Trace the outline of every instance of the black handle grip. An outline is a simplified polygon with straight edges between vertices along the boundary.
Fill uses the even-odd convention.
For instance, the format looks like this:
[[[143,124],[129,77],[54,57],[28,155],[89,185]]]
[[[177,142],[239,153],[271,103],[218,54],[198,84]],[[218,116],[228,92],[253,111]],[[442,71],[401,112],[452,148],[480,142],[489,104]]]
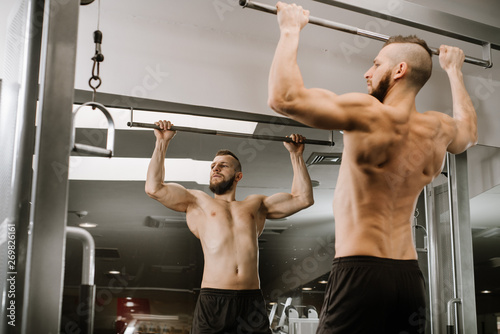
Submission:
[[[103,36],[102,32],[100,30],[96,30],[93,35],[94,39],[94,43],[98,44],[102,44],[102,40]]]

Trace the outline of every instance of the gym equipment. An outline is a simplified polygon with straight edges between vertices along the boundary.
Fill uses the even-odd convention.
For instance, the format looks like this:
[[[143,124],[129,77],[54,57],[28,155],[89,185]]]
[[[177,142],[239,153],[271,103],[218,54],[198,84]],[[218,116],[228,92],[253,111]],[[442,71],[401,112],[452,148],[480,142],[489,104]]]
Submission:
[[[294,141],[290,138],[286,137],[263,135],[251,134],[247,134],[214,130],[188,127],[176,126],[172,126],[170,130],[174,131],[187,132],[203,134],[222,136],[235,137],[240,138],[262,140],[271,141],[290,142]],[[160,130],[160,127],[154,124],[135,122],[133,120],[133,110],[131,110],[131,121],[127,122],[127,126],[132,127],[136,127],[156,129]],[[320,145],[333,147],[335,142],[331,141],[317,140],[311,139],[305,139],[304,144]]]
[[[387,41],[391,36],[381,34],[336,22],[312,16],[309,16],[309,23],[316,25],[357,35],[381,41]],[[493,64],[491,58],[491,43],[486,43],[483,47],[483,55],[490,58],[486,60],[469,56],[465,56],[465,62],[475,65],[481,66],[489,69]],[[246,0],[240,0],[239,3],[243,8],[248,8],[272,14],[277,14],[277,10],[275,6],[273,6],[257,2]],[[439,49],[430,47],[434,55],[439,55]]]

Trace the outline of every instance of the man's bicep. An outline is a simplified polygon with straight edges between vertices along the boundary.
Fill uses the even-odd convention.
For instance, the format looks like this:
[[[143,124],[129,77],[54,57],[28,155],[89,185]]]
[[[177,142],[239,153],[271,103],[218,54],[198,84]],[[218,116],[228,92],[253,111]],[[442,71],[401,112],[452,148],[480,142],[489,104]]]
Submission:
[[[298,205],[295,198],[291,194],[287,193],[278,193],[267,197],[263,199],[263,204],[266,210],[266,217],[272,219],[284,218],[298,211],[299,211]]]
[[[191,192],[181,185],[176,183],[167,183],[162,185],[162,188],[158,192],[153,198],[160,202],[166,207],[175,211],[186,212],[189,205],[195,202],[195,197]]]

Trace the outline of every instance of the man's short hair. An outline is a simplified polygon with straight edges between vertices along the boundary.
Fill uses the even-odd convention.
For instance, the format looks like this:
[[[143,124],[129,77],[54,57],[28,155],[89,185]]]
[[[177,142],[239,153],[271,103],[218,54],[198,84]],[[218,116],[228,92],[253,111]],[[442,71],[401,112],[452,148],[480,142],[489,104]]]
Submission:
[[[426,51],[428,55],[420,52],[415,52],[415,48],[404,50],[396,57],[396,59],[407,62],[410,68],[409,80],[419,89],[427,82],[431,75],[432,71],[432,51],[424,40],[414,35],[407,36],[397,35],[389,38],[384,45],[384,47],[388,45],[397,43],[404,44],[411,44],[418,45]]]
[[[227,155],[231,156],[237,161],[236,168],[235,168],[237,172],[241,172],[242,170],[241,164],[238,158],[235,154],[230,151],[226,149],[222,149],[218,151],[215,156],[220,156]]]

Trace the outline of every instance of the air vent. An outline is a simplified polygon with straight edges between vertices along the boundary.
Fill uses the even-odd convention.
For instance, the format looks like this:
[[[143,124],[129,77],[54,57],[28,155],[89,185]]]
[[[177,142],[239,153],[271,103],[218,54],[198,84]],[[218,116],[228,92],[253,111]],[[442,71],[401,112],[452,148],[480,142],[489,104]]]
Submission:
[[[317,152],[313,152],[307,160],[306,163],[308,166],[313,165],[340,165],[342,157],[342,153],[333,153]]]
[[[119,259],[120,257],[118,250],[119,249],[113,248],[95,248],[95,256],[96,258],[115,259]]]
[[[175,218],[163,216],[148,216],[145,220],[144,225],[151,228],[187,228],[187,224],[185,219],[179,218]]]

